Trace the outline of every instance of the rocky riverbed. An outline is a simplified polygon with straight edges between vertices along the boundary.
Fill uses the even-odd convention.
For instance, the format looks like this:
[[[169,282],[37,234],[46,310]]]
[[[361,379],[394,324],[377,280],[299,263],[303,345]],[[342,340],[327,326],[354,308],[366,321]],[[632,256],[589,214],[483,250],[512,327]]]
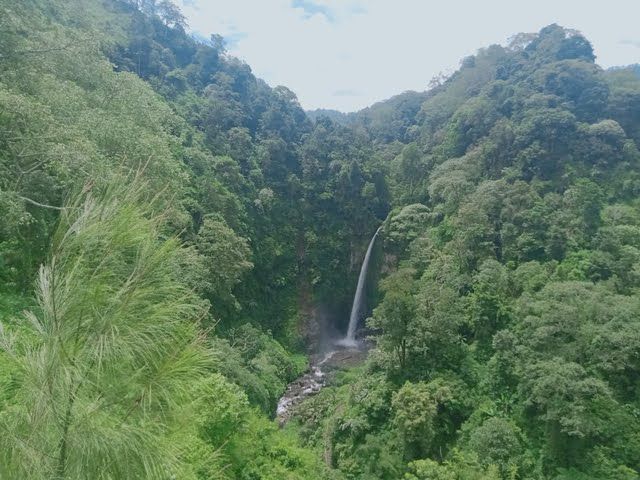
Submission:
[[[355,344],[347,347],[340,346],[323,354],[315,354],[310,357],[310,368],[306,373],[289,384],[285,393],[280,399],[277,407],[276,416],[280,425],[285,424],[290,418],[295,407],[308,397],[316,394],[329,383],[332,372],[338,369],[356,365],[365,360],[367,350],[360,345]]]

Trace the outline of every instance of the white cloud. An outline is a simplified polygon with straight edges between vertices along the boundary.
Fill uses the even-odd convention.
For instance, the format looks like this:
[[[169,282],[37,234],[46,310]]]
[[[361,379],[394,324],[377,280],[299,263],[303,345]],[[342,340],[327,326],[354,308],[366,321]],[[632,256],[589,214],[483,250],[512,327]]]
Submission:
[[[489,44],[505,42],[508,37],[522,31],[532,32],[553,22],[583,31],[594,44],[599,63],[605,67],[640,61],[638,48],[632,44],[638,39],[637,20],[640,16],[640,2],[625,0],[610,0],[606,2],[586,2],[582,0],[541,0],[534,2],[519,0],[367,0],[182,0],[184,12],[193,30],[205,35],[216,33],[233,38],[229,52],[246,61],[257,75],[272,85],[285,85],[296,92],[304,108],[334,108],[345,111],[355,110],[408,89],[424,90],[430,79],[439,72],[454,69],[462,58]]]

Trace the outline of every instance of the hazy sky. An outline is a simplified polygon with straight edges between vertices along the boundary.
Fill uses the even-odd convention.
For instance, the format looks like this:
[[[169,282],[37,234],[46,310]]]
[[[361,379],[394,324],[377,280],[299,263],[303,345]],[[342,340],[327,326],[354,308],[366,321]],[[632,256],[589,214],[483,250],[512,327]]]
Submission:
[[[284,85],[295,91],[304,109],[332,108],[344,111],[354,111],[406,90],[424,90],[432,77],[442,71],[453,72],[461,59],[490,44],[503,43],[514,33],[536,31],[548,24],[555,23],[582,31],[594,45],[598,63],[604,67],[640,62],[640,0],[315,0],[178,0],[193,31],[206,36],[216,32],[226,38],[229,52],[247,62],[256,74],[273,86]]]

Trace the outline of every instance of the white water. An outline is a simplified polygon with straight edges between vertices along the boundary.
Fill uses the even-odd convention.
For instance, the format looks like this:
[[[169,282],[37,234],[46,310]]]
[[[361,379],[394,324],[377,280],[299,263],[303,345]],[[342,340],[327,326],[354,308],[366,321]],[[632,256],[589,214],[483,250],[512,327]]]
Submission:
[[[288,385],[285,393],[279,400],[277,407],[276,414],[280,424],[283,425],[288,420],[292,407],[300,403],[308,396],[318,393],[325,384],[325,374],[321,368],[327,361],[329,361],[336,352],[331,350],[319,361],[312,361],[308,372]]]
[[[379,227],[375,233],[370,242],[362,264],[358,280],[356,291],[353,302],[350,317],[347,334],[344,340],[340,342],[342,345],[349,346],[356,345],[355,335],[361,313],[363,300],[364,288],[371,254],[376,238],[382,227]]]
[[[366,352],[358,348],[341,348],[326,352],[323,356],[319,355],[312,355],[310,359],[310,367],[309,371],[288,385],[284,394],[280,399],[277,406],[276,415],[280,425],[284,425],[294,413],[295,407],[301,403],[307,398],[318,393],[327,383],[327,379],[328,373],[343,366],[347,365],[351,362],[361,363],[366,355]]]

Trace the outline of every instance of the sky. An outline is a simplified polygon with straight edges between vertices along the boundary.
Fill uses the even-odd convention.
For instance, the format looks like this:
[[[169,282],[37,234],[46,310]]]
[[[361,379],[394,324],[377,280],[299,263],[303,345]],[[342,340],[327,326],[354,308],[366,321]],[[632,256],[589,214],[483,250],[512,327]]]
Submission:
[[[580,30],[594,45],[597,61],[603,68],[640,62],[640,31],[637,27],[640,16],[640,0],[304,0],[177,0],[187,18],[191,31],[207,38],[213,33],[222,35],[226,40],[228,52],[248,63],[255,74],[273,86],[284,85],[294,91],[304,109],[327,108],[346,112],[355,111],[407,90],[424,91],[435,74],[455,72],[461,59],[491,44],[506,44],[509,37],[520,32],[535,32],[552,23]]]

